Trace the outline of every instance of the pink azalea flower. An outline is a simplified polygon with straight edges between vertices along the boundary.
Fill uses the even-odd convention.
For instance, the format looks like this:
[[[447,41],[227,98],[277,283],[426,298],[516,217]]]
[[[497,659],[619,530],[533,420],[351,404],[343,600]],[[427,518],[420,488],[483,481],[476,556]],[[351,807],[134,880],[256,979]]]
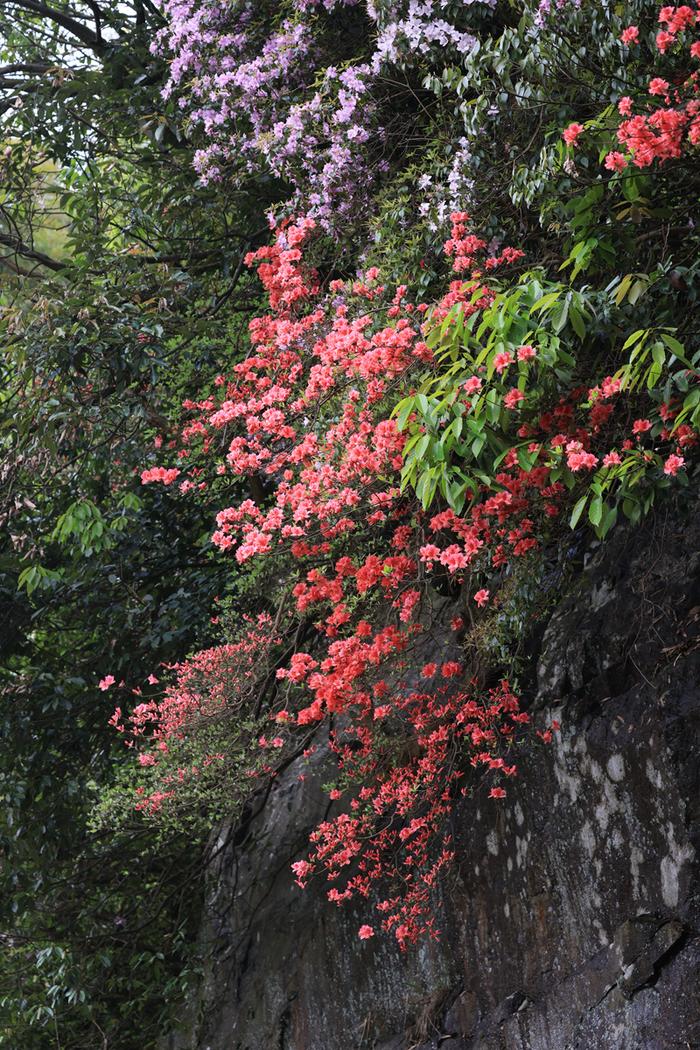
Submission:
[[[667,459],[664,465],[664,474],[671,476],[675,476],[684,465],[685,461],[683,457],[676,454],[672,454]]]
[[[577,144],[578,139],[585,129],[580,123],[573,122],[562,132],[562,137],[567,144],[573,146]]]
[[[494,360],[494,368],[500,375],[513,361],[513,357],[511,353],[506,351],[502,351],[495,355]]]
[[[652,95],[666,95],[669,89],[669,83],[665,79],[658,77],[651,79],[649,86],[649,93]]]
[[[525,396],[519,389],[513,389],[508,392],[504,398],[504,404],[507,409],[513,409],[521,402],[525,400]]]
[[[606,169],[615,172],[622,172],[627,166],[627,162],[624,155],[617,151],[613,151],[608,153],[605,159],[604,165]]]
[[[536,349],[530,345],[521,345],[517,351],[517,360],[523,362],[534,359],[536,356]]]

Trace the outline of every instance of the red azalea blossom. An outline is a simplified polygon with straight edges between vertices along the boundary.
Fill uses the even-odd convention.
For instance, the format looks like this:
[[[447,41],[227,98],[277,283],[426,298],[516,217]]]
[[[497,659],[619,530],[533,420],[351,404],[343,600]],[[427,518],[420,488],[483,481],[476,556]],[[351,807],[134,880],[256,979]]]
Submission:
[[[517,388],[514,388],[505,395],[503,402],[507,409],[515,409],[519,404],[525,400],[525,394]]]
[[[584,127],[579,123],[573,121],[562,133],[562,137],[567,144],[573,146],[577,144],[579,138],[584,131]]]
[[[501,374],[509,365],[513,363],[513,356],[509,351],[504,351],[496,354],[494,358],[494,368],[497,373]]]
[[[521,345],[517,351],[517,360],[523,362],[533,360],[536,356],[536,350],[530,345]]]

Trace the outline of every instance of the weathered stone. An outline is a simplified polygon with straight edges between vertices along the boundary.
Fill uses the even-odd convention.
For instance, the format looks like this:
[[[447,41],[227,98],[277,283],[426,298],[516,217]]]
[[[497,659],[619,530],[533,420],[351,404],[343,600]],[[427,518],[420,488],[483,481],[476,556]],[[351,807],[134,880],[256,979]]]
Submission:
[[[651,982],[657,973],[658,965],[681,939],[685,931],[682,923],[675,920],[662,923],[650,916],[640,916],[636,919],[627,921],[620,926],[616,932],[615,940],[622,963],[622,974],[618,981],[618,986],[624,995],[631,997],[638,989]]]
[[[288,865],[328,806],[321,790],[323,755],[314,756],[315,767],[288,769],[242,844],[224,841],[212,883],[207,928],[201,940],[209,971],[183,1043],[174,1035],[168,1046],[194,1050],[423,1050],[690,1050],[700,1046],[700,970],[698,850],[700,843],[700,682],[698,562],[699,521],[668,521],[627,533],[620,531],[591,554],[572,591],[553,612],[540,645],[533,712],[544,721],[557,717],[563,726],[553,745],[524,749],[506,801],[495,803],[482,792],[460,805],[452,826],[458,862],[440,892],[442,940],[403,955],[381,937],[361,943],[356,935],[361,913],[331,908],[320,890],[299,891],[291,882]]]

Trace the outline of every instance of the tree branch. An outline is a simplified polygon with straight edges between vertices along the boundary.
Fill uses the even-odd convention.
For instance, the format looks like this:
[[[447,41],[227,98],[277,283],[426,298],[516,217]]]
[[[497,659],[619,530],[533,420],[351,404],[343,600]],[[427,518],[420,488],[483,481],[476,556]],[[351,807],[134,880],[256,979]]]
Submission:
[[[60,68],[46,63],[24,63],[20,62],[4,66],[0,66],[0,76],[19,72],[32,73],[44,73],[50,70]]]
[[[92,0],[85,0],[93,13],[95,28],[95,33],[98,39],[102,42],[101,21],[101,12],[98,4]]]
[[[15,6],[48,19],[65,29],[97,55],[102,55],[107,50],[107,46],[100,36],[63,12],[35,0],[0,0],[0,6],[6,7]]]
[[[0,234],[0,244],[10,248],[14,254],[34,261],[39,263],[47,268],[57,272],[66,268],[68,264],[54,259],[47,255],[30,247],[18,239],[5,234]]]

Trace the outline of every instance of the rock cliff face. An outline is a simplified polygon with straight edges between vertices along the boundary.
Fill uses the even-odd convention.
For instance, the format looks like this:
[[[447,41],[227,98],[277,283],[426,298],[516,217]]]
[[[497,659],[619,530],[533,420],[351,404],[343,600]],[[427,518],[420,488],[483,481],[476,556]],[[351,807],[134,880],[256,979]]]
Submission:
[[[327,806],[316,779],[290,769],[261,814],[251,819],[247,842],[224,836],[210,891],[205,945],[208,973],[189,1022],[168,1046],[190,1050],[429,1050],[690,1050],[700,1047],[700,964],[698,851],[700,847],[700,662],[699,521],[689,516],[651,523],[631,534],[621,531],[589,555],[572,591],[554,609],[538,651],[535,707],[562,721],[556,743],[523,751],[518,776],[504,803],[471,798],[461,806],[453,826],[459,863],[442,890],[442,941],[402,955],[381,938],[362,943],[357,939],[358,915],[327,905],[320,890],[299,891],[291,882],[288,865]]]

